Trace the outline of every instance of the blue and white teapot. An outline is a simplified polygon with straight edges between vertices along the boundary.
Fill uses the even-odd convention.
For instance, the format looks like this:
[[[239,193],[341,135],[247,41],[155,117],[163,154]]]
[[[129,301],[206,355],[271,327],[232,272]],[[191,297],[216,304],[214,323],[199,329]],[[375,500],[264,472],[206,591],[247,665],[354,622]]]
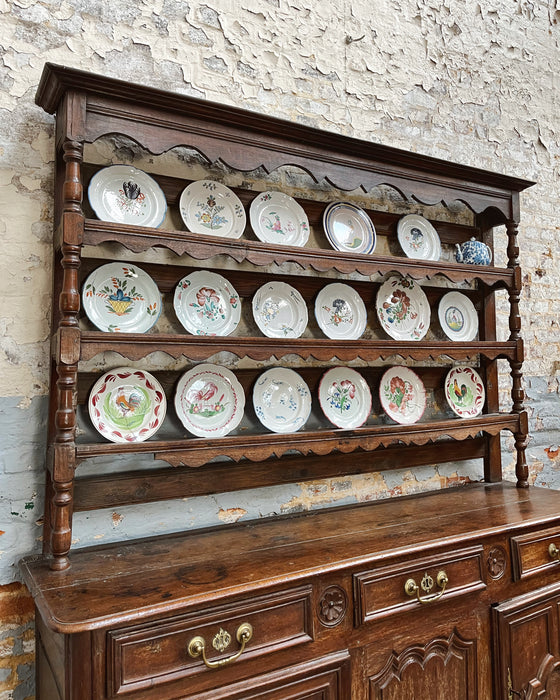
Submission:
[[[490,265],[492,258],[492,253],[490,248],[484,243],[477,240],[474,237],[460,245],[456,244],[457,251],[455,257],[458,263],[481,265]]]

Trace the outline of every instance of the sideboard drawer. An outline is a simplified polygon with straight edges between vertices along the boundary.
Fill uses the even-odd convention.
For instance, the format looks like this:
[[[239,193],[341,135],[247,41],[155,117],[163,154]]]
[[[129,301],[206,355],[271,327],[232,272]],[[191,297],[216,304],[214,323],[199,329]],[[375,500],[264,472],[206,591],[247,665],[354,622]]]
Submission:
[[[517,580],[551,569],[557,568],[560,573],[560,527],[553,528],[511,538],[513,577]]]
[[[311,586],[303,586],[278,593],[256,597],[231,604],[131,627],[108,631],[108,689],[112,697],[207,671],[201,648],[202,643],[206,660],[215,667],[210,672],[226,665],[225,661],[238,653],[243,645],[238,639],[239,631],[250,629],[250,637],[242,653],[230,663],[236,663],[291,646],[311,641],[313,637],[312,625]],[[199,655],[190,655],[189,650],[194,645]]]
[[[483,550],[482,545],[465,549],[374,569],[354,575],[355,615],[356,625],[426,604],[432,604],[486,588],[483,578],[482,558]]]

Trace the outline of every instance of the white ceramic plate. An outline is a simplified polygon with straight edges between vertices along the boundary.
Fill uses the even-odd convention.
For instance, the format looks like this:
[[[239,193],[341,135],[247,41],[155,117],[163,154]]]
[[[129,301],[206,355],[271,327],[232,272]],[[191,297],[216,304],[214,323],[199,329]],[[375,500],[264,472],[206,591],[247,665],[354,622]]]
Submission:
[[[395,366],[388,369],[382,376],[379,389],[381,405],[387,415],[399,424],[414,424],[423,416],[426,404],[426,392],[422,381],[410,368],[403,366]]]
[[[243,234],[246,224],[246,214],[241,202],[235,193],[223,184],[209,180],[201,180],[190,183],[182,192],[179,203],[180,212],[184,223],[191,232],[237,239]]]
[[[336,426],[343,429],[354,429],[364,424],[371,413],[372,400],[370,388],[361,374],[350,368],[341,366],[330,369],[322,376],[319,387],[319,399],[321,407],[326,417]]]
[[[184,277],[178,284],[175,290],[174,301],[174,310],[179,320],[188,332],[197,335],[214,335],[225,336],[231,334],[239,323],[241,312],[241,302],[238,294],[229,281],[219,274],[204,270],[198,270]]]
[[[323,214],[323,226],[329,242],[335,250],[358,253],[370,253],[374,251],[376,243],[376,234],[374,226],[369,216],[363,209],[349,202],[335,202],[327,206]]]
[[[272,282],[264,285],[258,289],[253,298],[252,308],[255,321],[265,336],[273,338],[299,338],[305,330],[308,320],[307,306],[301,294],[292,286],[282,282]]]
[[[440,324],[445,334],[454,341],[459,341],[466,342],[471,341],[476,337],[478,330],[478,316],[473,303],[467,296],[459,292],[452,291],[444,295],[440,301],[438,309],[438,315]]]
[[[121,366],[104,374],[94,385],[90,393],[88,404],[89,415],[94,426],[102,436],[115,443],[142,442],[148,439],[160,428],[166,413],[166,398],[160,383],[148,372]]]
[[[288,433],[297,431],[304,426],[309,417],[312,403],[309,387],[299,374],[293,370],[285,368],[271,368],[258,377],[253,390],[253,403],[256,415],[262,424],[271,431],[277,433]]]
[[[436,230],[428,220],[419,215],[410,214],[405,216],[400,219],[397,225],[397,234],[400,245],[407,257],[415,259],[419,259],[436,261],[440,259],[441,253],[441,243]]]
[[[163,223],[167,209],[167,203],[163,192],[156,181],[146,173],[132,166],[126,165],[113,165],[100,170],[91,178],[88,190],[88,198],[92,208],[99,219],[105,221],[141,226],[158,227]]]
[[[464,417],[476,417],[482,412],[485,400],[485,389],[481,378],[477,372],[471,367],[455,367],[447,375],[445,381],[445,397],[450,407],[457,416]]]
[[[421,340],[427,333],[430,323],[430,307],[426,295],[418,284],[408,277],[390,277],[380,288],[377,295],[376,304],[377,315],[383,328],[392,338],[402,341],[412,341]]]
[[[332,283],[323,288],[317,295],[315,305],[315,315],[319,326],[326,336],[332,339],[357,339],[361,337],[366,327],[367,319],[366,307],[360,295],[351,286],[341,283]]]
[[[149,330],[157,321],[161,313],[162,306],[161,297],[158,287],[149,275],[135,265],[123,263],[109,263],[94,270],[85,281],[82,292],[83,309],[90,320],[97,328],[105,332],[143,333]]]
[[[291,197],[281,192],[268,191],[258,195],[252,202],[250,208],[250,220],[251,226],[257,237],[263,242],[283,245],[298,246],[303,247],[309,238],[309,224],[307,216],[302,207]]]
[[[238,426],[244,414],[245,396],[242,386],[230,370],[213,364],[205,363],[196,366],[182,375],[177,386],[174,403],[177,415],[187,430],[192,434],[199,437],[221,437],[226,435]]]

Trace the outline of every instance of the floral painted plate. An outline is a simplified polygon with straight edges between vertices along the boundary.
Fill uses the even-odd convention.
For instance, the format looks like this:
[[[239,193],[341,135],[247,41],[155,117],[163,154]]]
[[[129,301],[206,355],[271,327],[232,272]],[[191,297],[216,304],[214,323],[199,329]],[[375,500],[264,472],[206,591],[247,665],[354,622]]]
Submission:
[[[471,367],[455,367],[447,375],[445,381],[445,397],[450,407],[457,416],[464,417],[476,417],[482,412],[485,400],[485,389],[481,378],[477,372]]]
[[[271,431],[277,433],[284,433],[295,432],[304,426],[309,417],[312,403],[309,387],[299,374],[293,370],[285,368],[271,368],[259,376],[255,384],[253,392],[253,403],[256,414],[262,424]]]
[[[231,334],[240,322],[241,304],[239,296],[231,283],[219,274],[204,270],[200,270],[185,276],[178,284],[175,290],[174,301],[174,310],[179,320],[187,331],[195,335],[214,335],[225,336]]]
[[[426,296],[421,287],[410,278],[406,277],[391,277],[381,286],[377,294],[376,307],[378,317],[383,328],[392,338],[402,341],[412,341],[421,340],[427,333],[430,322],[430,307]]]
[[[189,230],[194,233],[221,236],[226,238],[239,239],[243,233],[246,225],[246,215],[244,207],[235,193],[223,184],[209,180],[194,181],[186,187],[180,197],[179,206],[182,219]]]
[[[382,376],[379,389],[381,405],[387,415],[399,424],[414,424],[423,416],[426,404],[426,392],[422,381],[410,368],[403,366],[395,366],[388,369]]]
[[[175,410],[185,428],[192,434],[199,437],[221,437],[226,435],[238,426],[244,415],[245,396],[242,386],[231,371],[221,366],[205,363],[196,366],[182,375],[178,383],[175,396]]]
[[[341,283],[332,283],[323,288],[317,296],[315,304],[315,315],[319,326],[326,336],[332,339],[357,339],[361,337],[366,327],[367,319],[367,313],[365,305],[360,295],[351,286]]]
[[[281,192],[267,191],[257,196],[252,202],[250,208],[250,223],[258,239],[267,243],[304,247],[309,237],[309,224],[307,216],[302,207],[291,197]]]
[[[162,308],[161,296],[158,287],[149,275],[135,265],[120,263],[109,263],[94,270],[85,281],[82,292],[83,307],[89,319],[96,327],[105,332],[143,333],[149,330],[159,318]]]
[[[419,259],[436,261],[440,259],[441,253],[441,243],[436,230],[428,220],[419,215],[410,214],[401,218],[397,225],[397,235],[400,245],[407,257],[415,259]]]
[[[478,330],[478,316],[473,303],[467,296],[459,292],[452,291],[444,295],[440,301],[438,309],[438,314],[440,325],[447,336],[454,341],[461,341],[466,342],[471,341],[476,337]]]
[[[374,251],[376,243],[376,234],[374,226],[370,218],[364,210],[350,202],[334,202],[327,206],[323,214],[323,226],[330,244],[335,250],[358,253],[370,253]]]
[[[350,368],[341,366],[330,369],[322,376],[319,387],[319,399],[321,407],[326,417],[336,426],[343,429],[354,429],[364,424],[371,413],[372,400],[370,388],[361,374]]]
[[[259,328],[265,336],[273,338],[299,338],[305,330],[308,320],[308,313],[306,304],[300,293],[292,286],[282,282],[271,282],[260,287],[255,294],[252,302],[253,316]]]
[[[132,166],[126,165],[113,165],[100,170],[91,178],[88,190],[88,198],[91,206],[98,218],[104,221],[141,226],[158,227],[163,223],[167,209],[167,202],[163,192],[156,181],[146,173]]]
[[[94,385],[89,396],[88,409],[93,425],[102,436],[115,443],[140,442],[147,440],[160,428],[166,414],[166,397],[160,384],[152,375],[145,371],[136,370],[126,367],[120,367],[104,374]]]

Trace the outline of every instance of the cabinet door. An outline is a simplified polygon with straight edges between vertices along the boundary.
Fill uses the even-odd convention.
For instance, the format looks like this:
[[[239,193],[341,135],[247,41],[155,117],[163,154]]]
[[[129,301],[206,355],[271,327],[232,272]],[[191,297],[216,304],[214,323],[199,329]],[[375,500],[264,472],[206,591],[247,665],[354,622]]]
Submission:
[[[499,605],[493,610],[494,622],[494,647],[496,666],[496,697],[500,700],[514,700],[518,698],[525,700],[560,700],[560,584],[555,584],[518,597]]]

